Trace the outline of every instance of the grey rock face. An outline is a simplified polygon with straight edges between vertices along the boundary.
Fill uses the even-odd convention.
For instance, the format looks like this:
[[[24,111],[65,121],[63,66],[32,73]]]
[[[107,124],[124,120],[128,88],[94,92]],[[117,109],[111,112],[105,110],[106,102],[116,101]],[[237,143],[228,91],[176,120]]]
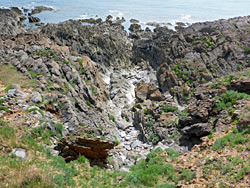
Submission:
[[[22,25],[21,21],[25,19],[24,15],[21,12],[18,8],[13,8],[9,9],[0,9],[0,27],[1,29],[0,33],[2,34],[11,35],[16,35],[21,33],[25,33],[26,31],[27,30],[23,29],[23,25]]]
[[[27,96],[27,94],[23,93],[21,90],[17,89],[10,89],[8,92],[8,96],[11,97],[20,97],[21,99],[25,99]]]

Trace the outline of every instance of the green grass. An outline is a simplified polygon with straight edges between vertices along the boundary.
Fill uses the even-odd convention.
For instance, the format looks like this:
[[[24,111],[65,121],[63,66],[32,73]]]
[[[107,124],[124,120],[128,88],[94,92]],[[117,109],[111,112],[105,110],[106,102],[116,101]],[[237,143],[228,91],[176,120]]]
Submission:
[[[8,112],[10,111],[9,108],[8,108],[4,106],[1,106],[0,104],[0,111],[3,111],[1,110]]]
[[[189,181],[194,178],[196,174],[187,169],[183,169],[182,171],[177,171],[170,163],[166,164],[163,162],[163,158],[158,155],[164,151],[162,150],[158,148],[158,149],[152,151],[147,155],[147,159],[146,160],[142,160],[137,164],[131,167],[131,172],[127,175],[126,180],[127,181],[129,185],[137,187],[143,186],[147,187],[151,187],[156,186],[159,180],[164,181],[168,182],[167,187],[175,187],[175,183],[176,185],[180,180]],[[157,186],[160,187],[164,187],[162,184],[161,186]]]
[[[0,120],[0,126],[4,126],[7,125],[7,122],[6,122],[2,120]]]
[[[179,153],[178,152],[173,150],[169,148],[166,149],[166,150],[168,154],[168,158],[173,159],[179,156]]]
[[[186,108],[180,112],[180,116],[183,117],[185,117],[189,115],[188,110]]]
[[[29,72],[31,77],[33,78],[31,79],[36,79],[38,75],[40,75],[47,76],[43,73],[37,73],[33,71],[33,70],[29,68],[28,71]]]
[[[212,147],[213,150],[221,150],[225,147],[228,146],[232,147],[236,147],[238,145],[245,144],[249,142],[250,142],[250,128],[246,129],[242,132],[239,132],[235,127],[232,132],[225,136],[216,140],[216,141]]]
[[[169,106],[170,105],[162,105],[162,109],[166,112],[173,112],[178,110],[178,108]]]
[[[250,95],[249,95],[245,93],[240,93],[236,91],[230,90],[225,93],[223,93],[219,99],[219,100],[216,104],[216,108],[219,110],[223,110],[228,109],[228,108],[233,106],[237,100],[244,99],[249,99],[250,97]]]

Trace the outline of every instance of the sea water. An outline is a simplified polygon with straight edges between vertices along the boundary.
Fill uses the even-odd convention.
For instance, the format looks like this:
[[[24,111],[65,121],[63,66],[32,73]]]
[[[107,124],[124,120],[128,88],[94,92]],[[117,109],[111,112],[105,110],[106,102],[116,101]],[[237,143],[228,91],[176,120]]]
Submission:
[[[138,19],[143,24],[148,22],[169,23],[174,24],[177,22],[191,23],[203,21],[211,21],[224,18],[229,18],[239,16],[245,16],[250,14],[250,0],[0,0],[0,7],[10,7],[12,6],[17,7],[32,8],[36,6],[49,6],[54,8],[54,11],[50,12],[49,11],[43,12],[37,15],[43,23],[56,23],[70,19],[91,18],[100,18],[105,19],[107,15],[112,15],[114,17],[124,17],[128,22],[131,18]]]

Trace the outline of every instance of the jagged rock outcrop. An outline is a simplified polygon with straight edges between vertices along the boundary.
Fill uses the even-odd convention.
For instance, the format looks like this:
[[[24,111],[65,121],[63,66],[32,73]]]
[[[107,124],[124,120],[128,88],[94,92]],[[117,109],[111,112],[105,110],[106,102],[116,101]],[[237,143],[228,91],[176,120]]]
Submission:
[[[79,155],[80,154],[90,159],[106,159],[109,155],[108,151],[114,148],[115,144],[114,142],[105,140],[100,140],[87,138],[77,137],[69,138],[71,137],[65,137],[60,140],[56,148],[56,149],[60,151],[59,155],[60,155],[65,158],[67,162],[77,159]]]
[[[145,84],[143,85],[138,86],[140,87],[135,88],[135,95],[138,102],[143,102],[145,100],[149,99],[155,101],[160,101],[164,100],[164,96],[161,93],[159,89],[154,83],[150,83],[146,85]]]
[[[129,67],[131,63],[130,60],[132,45],[128,38],[127,34],[122,25],[107,21],[92,25],[83,25],[84,21],[75,21],[71,20],[57,24],[49,24],[45,26],[41,29],[41,32],[54,39],[59,45],[63,45],[68,46],[77,53],[88,56],[94,61],[100,64],[107,66],[111,66]]]
[[[49,91],[53,94],[53,98],[43,107],[51,112],[61,114],[63,122],[65,122],[66,134],[75,132],[79,126],[84,125],[88,127],[104,127],[106,138],[112,138],[112,135],[117,135],[117,129],[114,129],[114,122],[108,120],[108,113],[105,104],[109,99],[109,95],[106,86],[99,73],[97,67],[98,65],[86,57],[71,56],[67,47],[59,46],[49,39],[37,34],[21,34],[14,41],[8,38],[2,40],[2,45],[0,49],[4,50],[4,57],[3,62],[12,64],[22,73],[32,79],[37,80],[37,92],[41,93],[45,91]],[[31,97],[33,101],[38,103],[41,102],[41,98],[34,93]],[[107,132],[114,132],[111,134]]]
[[[30,15],[36,14],[40,13],[44,11],[53,11],[54,9],[50,7],[44,6],[35,6],[31,11]]]
[[[15,7],[12,8],[6,9],[0,9],[0,25],[1,31],[0,29],[0,34],[10,35],[14,35],[14,36],[21,33],[25,33],[27,31],[23,28],[22,21],[26,19],[24,15],[22,14],[21,10]]]
[[[29,22],[33,23],[34,22],[40,22],[40,18],[31,16],[28,16],[28,18]]]

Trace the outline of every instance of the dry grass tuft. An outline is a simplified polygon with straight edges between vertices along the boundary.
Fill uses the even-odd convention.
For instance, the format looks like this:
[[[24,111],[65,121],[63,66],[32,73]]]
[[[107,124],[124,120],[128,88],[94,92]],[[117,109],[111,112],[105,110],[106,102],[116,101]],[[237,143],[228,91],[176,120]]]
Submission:
[[[2,83],[3,84],[7,86],[7,87],[13,84],[18,84],[23,88],[35,87],[36,86],[36,82],[35,80],[31,80],[20,73],[14,68],[12,66],[8,65],[3,65],[1,66],[0,67],[0,80]]]

